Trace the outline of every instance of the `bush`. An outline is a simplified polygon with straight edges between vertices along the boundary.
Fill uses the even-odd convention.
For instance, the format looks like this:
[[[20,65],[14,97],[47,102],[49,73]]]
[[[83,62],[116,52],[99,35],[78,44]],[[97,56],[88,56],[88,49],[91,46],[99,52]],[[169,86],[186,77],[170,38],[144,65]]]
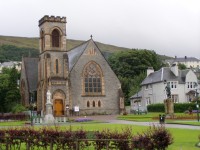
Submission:
[[[163,150],[167,148],[173,141],[172,137],[168,130],[167,130],[162,126],[157,127],[153,126],[148,130],[144,133],[133,136],[131,128],[127,128],[121,132],[117,131],[118,130],[112,131],[108,130],[98,131],[94,132],[93,136],[91,141],[87,136],[87,133],[92,131],[85,131],[81,129],[74,131],[70,128],[71,129],[65,131],[57,129],[45,128],[38,129],[30,128],[23,128],[19,129],[15,128],[11,128],[6,130],[4,129],[0,129],[0,134],[1,138],[0,141],[4,143],[0,145],[0,149],[5,149],[9,147],[11,149],[20,149],[20,146],[26,144],[26,149],[35,149],[33,148],[42,149],[54,149],[52,148],[59,149],[82,149],[87,148],[91,146],[98,150],[105,149],[117,149],[121,150],[144,149],[152,150],[157,149]]]
[[[19,104],[16,104],[12,109],[12,113],[20,113],[24,111],[26,111],[26,109],[23,105]]]
[[[196,108],[196,107],[195,103],[175,103],[174,106],[174,112],[177,113],[182,113],[186,111],[190,108],[192,108],[194,111]],[[164,103],[160,103],[158,104],[152,104],[147,106],[148,113],[149,112],[165,112]]]
[[[148,113],[149,112],[165,112],[164,104],[160,103],[158,104],[152,104],[147,106]]]
[[[196,105],[195,103],[175,103],[174,105],[174,109],[176,113],[182,113],[190,109],[195,110],[196,108],[197,110]]]

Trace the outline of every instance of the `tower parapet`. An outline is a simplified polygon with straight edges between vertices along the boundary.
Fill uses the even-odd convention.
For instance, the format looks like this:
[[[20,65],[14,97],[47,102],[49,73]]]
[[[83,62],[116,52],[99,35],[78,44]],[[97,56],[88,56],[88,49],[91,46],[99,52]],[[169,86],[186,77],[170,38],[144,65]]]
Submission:
[[[55,16],[51,16],[45,15],[44,17],[39,20],[39,26],[40,26],[45,22],[57,22],[66,23],[66,17]]]

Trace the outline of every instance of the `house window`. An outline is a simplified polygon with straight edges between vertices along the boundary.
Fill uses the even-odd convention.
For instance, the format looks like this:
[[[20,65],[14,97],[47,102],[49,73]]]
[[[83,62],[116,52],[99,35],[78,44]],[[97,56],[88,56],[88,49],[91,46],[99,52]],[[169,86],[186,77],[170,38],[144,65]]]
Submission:
[[[171,99],[172,99],[174,103],[178,103],[179,102],[178,95],[174,94],[172,96],[171,94]]]
[[[83,91],[84,89],[83,93],[86,95],[102,95],[102,72],[99,66],[99,65],[92,61],[93,62],[88,63],[84,69],[83,72],[83,78],[84,82]]]
[[[151,101],[149,96],[147,99],[146,97],[146,104],[149,105],[151,104]]]
[[[148,83],[145,87],[145,89],[148,89]]]
[[[195,82],[187,82],[187,88],[190,89],[194,89],[195,87]]]
[[[60,47],[60,34],[58,30],[56,29],[55,28],[52,32],[52,47]]]
[[[171,89],[176,89],[177,87],[177,82],[175,81],[171,82],[168,82],[168,84],[169,84]]]

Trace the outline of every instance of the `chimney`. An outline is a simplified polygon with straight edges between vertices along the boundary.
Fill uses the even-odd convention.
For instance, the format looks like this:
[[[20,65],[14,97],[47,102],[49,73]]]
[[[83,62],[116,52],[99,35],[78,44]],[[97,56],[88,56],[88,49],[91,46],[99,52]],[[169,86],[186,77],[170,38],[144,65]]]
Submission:
[[[170,67],[172,68],[170,68],[174,75],[177,76],[178,76],[178,65],[176,65],[175,63]]]
[[[147,75],[148,77],[151,73],[155,72],[154,71],[153,67],[148,67],[147,71]]]

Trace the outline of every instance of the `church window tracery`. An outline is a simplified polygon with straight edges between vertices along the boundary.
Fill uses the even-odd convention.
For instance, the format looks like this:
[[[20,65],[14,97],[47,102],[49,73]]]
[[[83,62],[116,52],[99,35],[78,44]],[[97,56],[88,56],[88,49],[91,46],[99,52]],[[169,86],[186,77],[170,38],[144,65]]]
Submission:
[[[90,62],[86,65],[86,66],[83,71],[83,78],[84,82],[83,86],[84,84],[83,90],[85,91],[83,91],[85,95],[102,95],[102,73],[101,69],[98,64],[93,61],[92,61]]]

